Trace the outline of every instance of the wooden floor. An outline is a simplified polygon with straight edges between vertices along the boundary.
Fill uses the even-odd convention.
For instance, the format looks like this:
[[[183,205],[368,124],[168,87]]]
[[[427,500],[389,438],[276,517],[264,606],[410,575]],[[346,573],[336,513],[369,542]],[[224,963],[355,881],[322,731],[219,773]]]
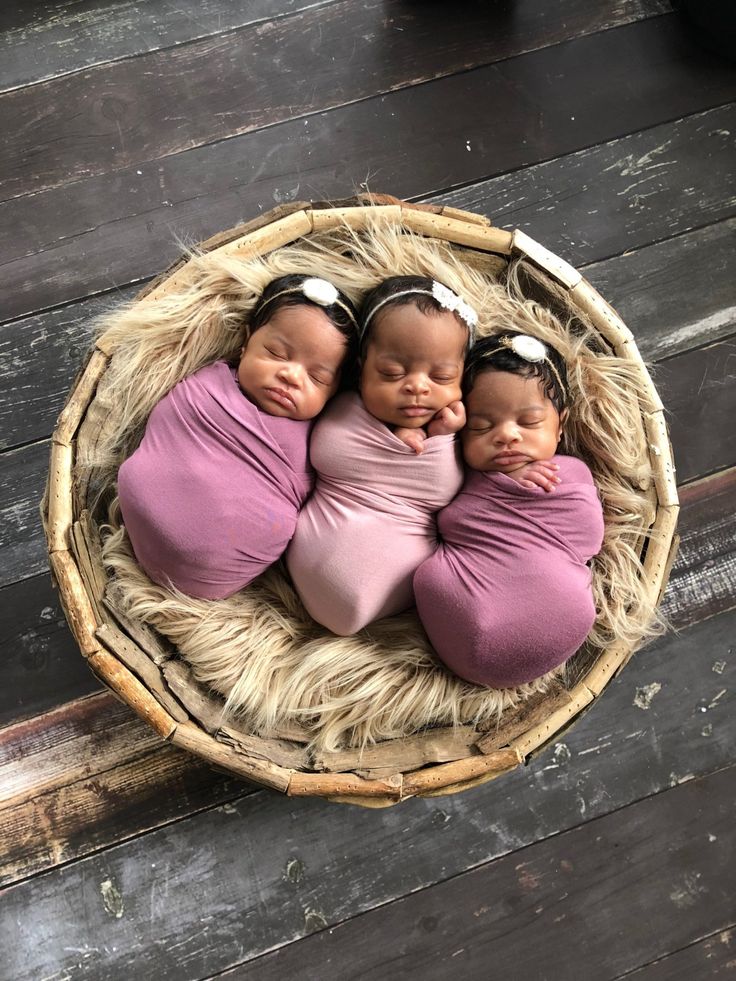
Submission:
[[[664,0],[466,0],[464,4],[406,0],[7,0],[0,14],[0,225],[2,276],[0,330],[0,726],[0,977],[10,981],[52,979],[385,979],[509,981],[676,981],[736,977],[736,894],[733,883],[736,716],[734,709],[736,426],[735,68],[697,46]],[[166,745],[96,683],[71,640],[50,581],[38,512],[54,421],[88,343],[90,319],[172,261],[180,247],[286,201],[339,198],[365,187],[417,200],[436,200],[486,214],[502,227],[523,229],[579,268],[621,312],[650,360],[669,415],[683,503],[680,553],[665,603],[674,631],[637,655],[583,720],[528,768],[465,794],[375,811],[287,798],[239,784]]]

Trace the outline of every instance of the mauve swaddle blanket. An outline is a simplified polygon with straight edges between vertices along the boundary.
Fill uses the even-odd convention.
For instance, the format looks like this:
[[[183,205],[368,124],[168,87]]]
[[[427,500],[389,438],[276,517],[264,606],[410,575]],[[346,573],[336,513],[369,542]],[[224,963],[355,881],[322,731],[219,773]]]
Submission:
[[[176,385],[153,409],[141,444],[120,468],[118,483],[122,515],[137,559],[151,579],[165,586],[172,585],[190,596],[209,599],[225,598],[245,586],[283,554],[295,528],[298,511],[311,490],[313,479],[307,458],[310,423],[266,415],[241,392],[235,370],[223,361],[205,367]]]
[[[601,506],[589,468],[577,458],[556,455],[561,483],[550,494],[538,488],[527,489],[505,474],[469,471],[462,493],[437,517],[443,541],[436,553],[417,570],[414,587],[418,613],[436,653],[455,674],[478,684],[501,688],[527,683],[564,662],[580,647],[596,619],[587,563],[601,548],[604,526]]]
[[[314,427],[310,445],[311,462],[318,474],[315,491],[301,512],[286,561],[297,591],[312,617],[338,635],[351,635],[376,619],[400,612],[413,604],[412,580],[415,569],[437,548],[435,513],[452,499],[462,485],[462,472],[454,436],[436,436],[427,440],[420,456],[398,439],[389,428],[367,412],[358,394],[346,393],[333,400]]]

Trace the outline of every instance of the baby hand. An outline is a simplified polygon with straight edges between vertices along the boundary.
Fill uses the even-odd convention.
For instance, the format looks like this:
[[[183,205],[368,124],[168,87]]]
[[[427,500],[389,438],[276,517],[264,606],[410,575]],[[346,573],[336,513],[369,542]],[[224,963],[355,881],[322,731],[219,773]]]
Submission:
[[[428,426],[428,432],[430,436],[451,435],[462,429],[466,422],[466,414],[464,404],[458,400],[451,403],[436,414]]]
[[[394,431],[394,435],[396,436],[409,447],[414,450],[416,454],[421,454],[423,450],[425,441],[427,437],[426,433],[422,428],[416,429],[397,427]]]
[[[529,488],[540,487],[547,492],[552,492],[560,482],[560,478],[555,474],[559,469],[558,465],[548,461],[532,461],[507,475],[516,480],[523,486]]]

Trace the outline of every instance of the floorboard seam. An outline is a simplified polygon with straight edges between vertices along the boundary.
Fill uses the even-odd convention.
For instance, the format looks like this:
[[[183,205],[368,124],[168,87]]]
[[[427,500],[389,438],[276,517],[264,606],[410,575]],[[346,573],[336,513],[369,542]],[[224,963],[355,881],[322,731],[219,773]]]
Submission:
[[[627,978],[634,978],[636,974],[649,967],[664,962],[673,956],[683,952],[719,935],[725,931],[734,929],[736,923],[732,923],[727,926],[716,930],[668,953],[638,966],[629,971],[611,978],[607,981],[623,981]]]
[[[32,81],[0,89],[0,96],[48,83],[108,65],[117,64],[126,61],[132,61],[136,58],[171,51],[192,44],[220,37],[228,34],[260,27],[264,24],[275,23],[311,11],[335,6],[344,0],[315,0],[315,2],[296,11],[285,12],[268,17],[262,17],[239,26],[203,34],[174,43],[108,59],[104,61],[95,62],[67,71],[63,71]],[[650,14],[634,22],[649,20],[666,12],[662,11]]]
[[[695,780],[702,780],[728,770],[736,770],[736,762],[681,780],[675,787],[669,785],[653,793],[629,802],[611,811],[583,821],[570,827],[549,834],[519,848],[510,850],[485,861],[481,861],[445,878],[438,879],[427,885],[411,890],[403,895],[379,903],[367,910],[354,914],[304,936],[275,946],[251,958],[232,964],[216,974],[201,977],[196,981],[210,981],[223,976],[234,969],[256,962],[262,958],[306,940],[315,933],[335,930],[346,924],[371,914],[375,911],[420,894],[436,886],[448,883],[463,876],[507,858],[512,855],[521,855],[530,848],[553,841],[561,836],[573,833],[584,826],[591,825],[662,795],[675,791],[680,787]]]

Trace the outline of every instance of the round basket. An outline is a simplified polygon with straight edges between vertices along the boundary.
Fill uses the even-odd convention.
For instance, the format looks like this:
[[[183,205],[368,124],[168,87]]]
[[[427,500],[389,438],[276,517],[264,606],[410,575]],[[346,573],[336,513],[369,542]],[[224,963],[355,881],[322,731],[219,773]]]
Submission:
[[[74,466],[103,433],[109,409],[96,394],[114,352],[102,334],[76,380],[53,435],[49,477],[42,509],[51,566],[70,628],[92,671],[164,739],[239,777],[293,796],[316,796],[368,806],[388,806],[410,797],[448,794],[490,780],[528,761],[584,712],[629,659],[636,643],[619,643],[575,659],[575,670],[540,694],[505,709],[497,725],[460,726],[431,729],[357,750],[330,753],[329,765],[313,756],[287,732],[266,738],[223,724],[222,703],[197,684],[170,644],[146,624],[127,615],[116,602],[103,561],[89,472]],[[496,229],[484,217],[441,206],[409,204],[387,196],[369,195],[335,203],[301,203],[284,206],[208,240],[199,247],[204,254],[217,251],[246,260],[341,226],[359,231],[377,216],[410,233],[440,240],[474,268],[504,267],[519,257],[535,271],[536,290],[547,283],[550,304],[564,302],[594,328],[604,350],[636,366],[643,437],[652,473],[637,490],[647,502],[646,519],[633,531],[640,588],[655,607],[664,589],[675,552],[678,503],[672,457],[661,403],[629,329],[580,273],[522,232]],[[188,261],[185,257],[148,285],[134,302],[167,296],[186,283]]]

